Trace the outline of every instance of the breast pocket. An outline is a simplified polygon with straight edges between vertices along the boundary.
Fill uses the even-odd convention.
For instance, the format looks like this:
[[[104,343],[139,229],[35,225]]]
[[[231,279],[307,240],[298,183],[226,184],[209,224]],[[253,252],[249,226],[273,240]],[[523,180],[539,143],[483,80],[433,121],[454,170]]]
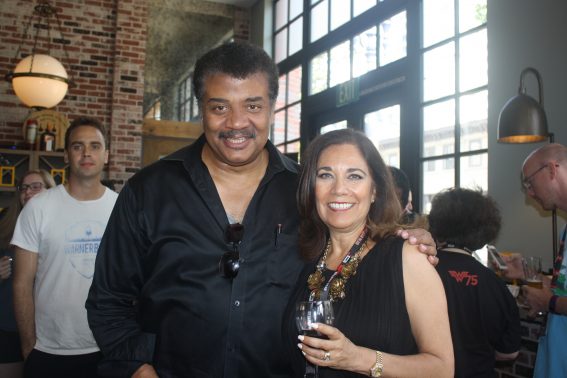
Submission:
[[[302,268],[303,264],[299,258],[297,234],[291,235],[283,233],[279,234],[269,261],[268,275],[269,285],[285,288],[289,288],[293,287]]]

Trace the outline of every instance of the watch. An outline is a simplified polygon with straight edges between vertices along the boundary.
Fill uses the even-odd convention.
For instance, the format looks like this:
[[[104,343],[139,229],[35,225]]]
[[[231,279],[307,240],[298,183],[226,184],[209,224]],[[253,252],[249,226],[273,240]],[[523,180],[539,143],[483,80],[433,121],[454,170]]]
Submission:
[[[374,365],[370,368],[370,376],[373,377],[381,377],[383,370],[383,365],[382,352],[378,351],[376,351],[376,361]]]

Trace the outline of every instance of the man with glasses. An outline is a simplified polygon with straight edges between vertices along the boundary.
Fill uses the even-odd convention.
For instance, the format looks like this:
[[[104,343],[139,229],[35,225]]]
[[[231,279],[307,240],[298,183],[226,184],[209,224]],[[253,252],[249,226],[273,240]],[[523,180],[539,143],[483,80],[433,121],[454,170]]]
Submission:
[[[84,304],[92,279],[96,253],[117,194],[103,186],[100,181],[103,169],[108,160],[108,151],[105,144],[105,130],[98,120],[90,118],[79,118],[72,122],[65,134],[65,161],[69,166],[69,177],[66,183],[50,189],[36,197],[25,206],[19,216],[11,243],[15,246],[14,295],[14,309],[21,340],[22,353],[25,359],[24,377],[96,377],[96,367],[101,355],[88,325]],[[22,193],[41,189],[40,182],[19,186]]]
[[[303,265],[297,250],[298,217],[295,196],[298,171],[297,164],[283,155],[268,139],[270,127],[274,121],[274,107],[278,91],[278,75],[276,65],[261,48],[245,43],[227,43],[210,51],[197,61],[193,76],[193,88],[201,110],[204,133],[197,141],[144,169],[130,179],[121,192],[97,256],[94,281],[86,304],[91,328],[104,355],[99,371],[108,376],[160,377],[287,377],[291,374],[284,355],[281,337],[281,318],[292,288]]]
[[[567,377],[567,260],[563,261],[567,228],[563,232],[558,256],[554,264],[553,277],[551,281],[544,282],[544,289],[538,289],[523,285],[523,291],[530,315],[534,316],[541,312],[548,312],[546,334],[540,338],[534,377]],[[560,144],[548,144],[532,152],[525,160],[522,168],[523,184],[526,194],[535,199],[544,210],[559,209],[567,212],[567,148]]]

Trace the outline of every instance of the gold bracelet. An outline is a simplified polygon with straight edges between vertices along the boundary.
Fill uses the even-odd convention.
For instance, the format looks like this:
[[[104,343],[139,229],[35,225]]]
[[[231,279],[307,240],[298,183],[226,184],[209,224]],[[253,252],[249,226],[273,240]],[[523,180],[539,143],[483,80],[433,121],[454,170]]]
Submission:
[[[373,377],[381,377],[383,370],[383,357],[382,352],[378,351],[376,351],[376,360],[375,364],[371,367],[370,372],[370,376]]]

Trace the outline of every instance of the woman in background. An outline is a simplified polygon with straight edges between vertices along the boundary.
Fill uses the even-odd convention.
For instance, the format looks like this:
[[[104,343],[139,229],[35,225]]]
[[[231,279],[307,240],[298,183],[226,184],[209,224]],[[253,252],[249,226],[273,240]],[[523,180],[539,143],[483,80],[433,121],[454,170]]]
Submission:
[[[46,170],[30,170],[22,177],[9,207],[3,210],[0,214],[0,336],[0,378],[16,378],[22,376],[23,368],[23,359],[21,353],[20,341],[14,317],[12,299],[12,263],[13,253],[10,243],[19,213],[28,201],[34,196],[56,185],[53,179]]]
[[[453,377],[453,353],[446,302],[441,280],[425,256],[396,235],[401,212],[401,207],[396,195],[390,172],[373,144],[364,134],[348,129],[323,134],[310,143],[306,153],[298,188],[298,205],[301,218],[300,233],[300,252],[308,263],[300,276],[284,315],[283,331],[295,376],[302,377],[311,367],[307,363],[319,366],[319,376],[324,378],[368,376],[377,377]],[[317,324],[317,331],[329,339],[323,339],[300,335],[295,323],[295,306],[298,301],[317,300],[327,297],[332,300],[335,317],[334,325]]]
[[[456,377],[497,377],[494,369],[496,360],[512,360],[516,358],[520,348],[521,334],[519,312],[515,300],[502,280],[492,271],[483,265],[472,256],[472,252],[495,240],[500,230],[501,218],[497,205],[490,197],[483,195],[481,191],[459,188],[454,188],[439,193],[433,199],[429,217],[430,231],[437,242],[440,260],[437,269],[446,290],[454,349]]]

